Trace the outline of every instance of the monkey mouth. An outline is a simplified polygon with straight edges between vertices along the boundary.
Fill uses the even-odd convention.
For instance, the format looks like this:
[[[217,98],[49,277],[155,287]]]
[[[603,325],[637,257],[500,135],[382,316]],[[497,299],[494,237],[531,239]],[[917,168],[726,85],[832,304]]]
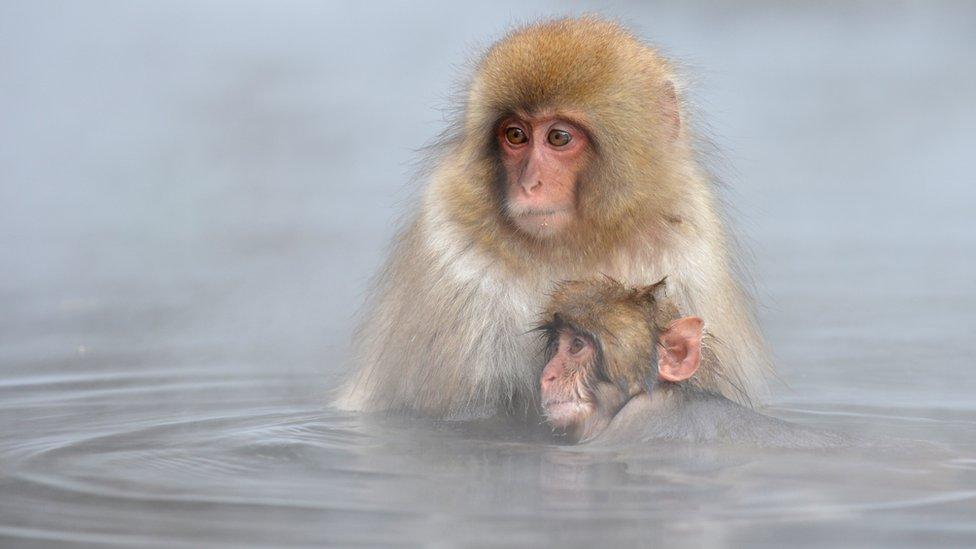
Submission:
[[[560,214],[569,213],[569,208],[550,208],[548,209],[529,209],[518,211],[512,211],[513,215],[520,217],[549,216],[552,216]]]
[[[573,212],[568,208],[552,208],[548,209],[535,209],[517,210],[510,212],[514,217],[524,220],[541,224],[545,226],[547,222],[550,222],[559,218],[569,216]]]
[[[537,236],[550,236],[557,233],[566,226],[573,216],[573,209],[568,207],[552,208],[510,207],[508,212],[514,223],[521,229]]]

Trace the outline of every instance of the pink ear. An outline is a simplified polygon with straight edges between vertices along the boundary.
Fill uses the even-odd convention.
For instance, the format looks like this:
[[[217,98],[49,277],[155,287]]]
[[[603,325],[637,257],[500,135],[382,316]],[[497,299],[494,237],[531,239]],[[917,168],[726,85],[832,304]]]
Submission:
[[[660,336],[659,349],[659,379],[671,382],[680,382],[688,379],[697,371],[701,361],[701,344],[703,325],[703,320],[698,317],[686,317],[674,320]]]

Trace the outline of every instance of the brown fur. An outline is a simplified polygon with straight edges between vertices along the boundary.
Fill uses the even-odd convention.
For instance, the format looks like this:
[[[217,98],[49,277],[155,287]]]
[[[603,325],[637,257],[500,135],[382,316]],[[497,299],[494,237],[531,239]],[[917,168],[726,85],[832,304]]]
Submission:
[[[599,345],[600,366],[609,381],[626,385],[643,384],[646,377],[657,371],[655,348],[659,333],[667,327],[668,319],[658,311],[672,310],[673,306],[662,300],[654,294],[663,292],[664,280],[648,287],[631,289],[612,279],[606,278],[602,280],[591,280],[566,282],[557,286],[543,315],[544,323],[551,340],[554,333],[564,327],[587,336]]]
[[[515,30],[492,47],[478,63],[455,135],[443,141],[418,213],[399,236],[368,307],[368,313],[356,337],[355,372],[335,401],[339,407],[357,410],[412,410],[435,416],[466,417],[533,409],[537,391],[535,364],[541,349],[527,332],[546,295],[556,282],[605,274],[632,285],[646,285],[669,275],[669,297],[684,312],[704,317],[716,338],[712,356],[697,374],[704,387],[744,403],[760,395],[768,367],[764,347],[739,283],[733,278],[728,245],[707,175],[695,160],[676,81],[670,64],[620,26],[593,17],[545,22]],[[563,235],[541,241],[522,234],[504,217],[503,178],[494,135],[500,120],[514,113],[555,113],[575,121],[588,132],[593,148],[578,184],[576,221]]]

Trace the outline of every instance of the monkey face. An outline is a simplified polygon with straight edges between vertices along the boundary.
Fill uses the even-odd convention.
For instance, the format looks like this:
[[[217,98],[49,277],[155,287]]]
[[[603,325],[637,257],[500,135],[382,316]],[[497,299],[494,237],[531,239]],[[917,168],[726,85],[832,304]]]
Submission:
[[[551,343],[552,355],[541,374],[541,390],[542,404],[547,421],[555,428],[569,430],[581,424],[594,412],[596,405],[592,388],[597,380],[596,374],[598,359],[598,352],[593,342],[587,337],[567,328],[554,333]]]
[[[547,238],[563,232],[576,217],[576,198],[579,175],[584,165],[589,146],[589,139],[581,124],[564,118],[549,115],[541,116],[509,117],[497,126],[497,137],[502,164],[504,168],[505,204],[506,215],[519,230],[533,237]]]

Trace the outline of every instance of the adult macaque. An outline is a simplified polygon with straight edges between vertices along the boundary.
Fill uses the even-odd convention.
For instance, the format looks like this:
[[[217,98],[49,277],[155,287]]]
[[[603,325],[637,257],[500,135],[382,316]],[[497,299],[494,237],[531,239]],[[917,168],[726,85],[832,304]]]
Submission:
[[[546,420],[573,441],[628,444],[659,439],[740,443],[790,447],[833,446],[843,442],[840,436],[811,430],[763,415],[704,388],[695,375],[707,350],[702,318],[678,316],[676,307],[664,298],[664,282],[632,290],[611,279],[562,283],[553,295],[544,315],[545,323],[538,328],[546,334],[548,360],[540,379],[542,405]]]
[[[465,418],[537,410],[537,373],[531,364],[542,348],[527,332],[546,295],[556,282],[605,274],[629,284],[648,284],[668,273],[672,298],[681,309],[708,319],[715,342],[696,376],[700,386],[739,402],[750,403],[762,390],[769,364],[747,300],[733,274],[733,261],[707,173],[697,163],[676,77],[669,63],[617,24],[593,18],[549,21],[515,30],[488,50],[477,66],[463,105],[463,114],[445,140],[435,147],[436,159],[417,211],[396,239],[388,262],[380,275],[354,343],[354,372],[341,389],[335,404],[343,409],[412,411],[436,417]]]

